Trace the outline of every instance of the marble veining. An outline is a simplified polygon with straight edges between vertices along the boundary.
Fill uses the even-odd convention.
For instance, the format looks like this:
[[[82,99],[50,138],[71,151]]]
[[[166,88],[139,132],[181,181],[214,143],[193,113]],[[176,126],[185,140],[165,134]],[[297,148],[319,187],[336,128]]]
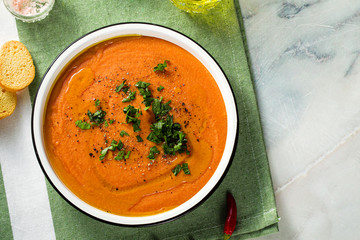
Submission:
[[[345,74],[344,77],[346,77],[351,74],[352,74],[352,71],[355,65],[358,64],[358,60],[360,53],[360,51],[358,51],[354,53],[355,55],[355,56],[348,69],[347,69]]]
[[[301,57],[309,58],[315,61],[320,63],[325,62],[331,60],[334,56],[334,54],[328,53],[320,53],[317,49],[316,47],[312,47],[311,45],[304,44],[304,42],[300,41],[298,41],[293,45],[288,48],[284,51],[283,55],[289,55],[293,57],[303,58]]]
[[[252,64],[252,68],[269,159],[280,216],[280,232],[271,236],[266,236],[260,239],[359,239],[358,230],[359,222],[356,213],[360,211],[360,192],[356,183],[360,181],[360,152],[358,147],[360,143],[360,57],[360,0],[318,0],[310,1],[304,0],[282,1],[240,0]]]
[[[294,17],[300,12],[304,9],[311,6],[316,3],[320,2],[320,0],[319,1],[315,1],[311,3],[309,2],[303,3],[305,2],[303,2],[299,4],[288,2],[283,2],[280,10],[277,15],[277,16],[281,18],[285,18],[289,19]]]

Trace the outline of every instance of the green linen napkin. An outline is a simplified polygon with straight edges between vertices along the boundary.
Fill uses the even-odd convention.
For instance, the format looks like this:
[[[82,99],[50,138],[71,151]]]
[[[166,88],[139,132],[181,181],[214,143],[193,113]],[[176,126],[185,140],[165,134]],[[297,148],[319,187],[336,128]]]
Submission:
[[[236,99],[239,117],[239,136],[233,161],[225,178],[218,188],[200,207],[177,220],[157,226],[132,228],[111,225],[94,219],[78,211],[61,198],[49,183],[47,184],[53,220],[57,238],[62,239],[221,239],[223,235],[223,225],[226,214],[226,192],[230,191],[235,196],[238,207],[238,223],[233,239],[242,239],[259,236],[278,231],[277,225],[278,219],[269,168],[258,111],[257,105],[244,45],[243,40],[244,33],[240,30],[241,16],[237,0],[224,0],[214,9],[204,15],[192,15],[181,11],[165,0],[109,0],[105,1],[93,0],[56,0],[54,7],[47,18],[39,22],[29,24],[18,21],[17,26],[20,39],[28,48],[33,57],[36,68],[36,77],[30,88],[30,95],[33,100],[42,78],[47,68],[61,50],[85,33],[110,24],[126,22],[149,22],[169,27],[181,32],[192,38],[205,48],[218,62],[225,72],[231,84]]]

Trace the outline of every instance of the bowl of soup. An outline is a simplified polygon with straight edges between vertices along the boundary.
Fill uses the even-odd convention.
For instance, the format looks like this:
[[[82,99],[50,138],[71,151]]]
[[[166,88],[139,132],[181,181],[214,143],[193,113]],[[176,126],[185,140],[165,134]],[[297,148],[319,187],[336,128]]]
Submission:
[[[135,226],[157,224],[175,219],[194,209],[207,199],[216,188],[224,176],[230,164],[236,139],[237,125],[237,113],[234,98],[226,76],[214,59],[197,43],[179,32],[157,25],[141,23],[125,23],[108,26],[94,31],[85,35],[71,44],[57,56],[47,71],[38,90],[33,107],[32,122],[32,132],[34,147],[40,166],[49,181],[62,197],[79,210],[97,219],[115,224]]]

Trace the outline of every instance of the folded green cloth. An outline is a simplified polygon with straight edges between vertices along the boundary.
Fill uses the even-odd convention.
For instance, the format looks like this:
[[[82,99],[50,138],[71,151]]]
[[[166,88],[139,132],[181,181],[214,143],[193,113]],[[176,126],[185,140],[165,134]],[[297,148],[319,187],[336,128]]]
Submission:
[[[237,201],[238,209],[238,223],[233,239],[241,239],[258,236],[278,231],[277,225],[278,219],[269,168],[252,80],[250,73],[244,45],[244,33],[240,30],[241,20],[240,10],[237,1],[224,0],[214,9],[207,14],[193,15],[181,11],[165,0],[108,0],[104,1],[94,0],[57,0],[49,16],[40,22],[28,24],[18,21],[17,26],[20,39],[28,48],[33,57],[36,68],[36,77],[30,88],[30,94],[33,99],[46,70],[55,57],[69,44],[86,33],[109,24],[128,22],[144,22],[153,23],[169,27],[185,34],[199,43],[216,59],[225,72],[231,84],[236,99],[239,117],[239,136],[235,155],[231,166],[224,180],[213,194],[200,207],[177,220],[157,226],[132,228],[116,226],[98,221],[78,211],[61,198],[51,186],[47,184],[53,220],[57,238],[62,239],[221,239],[223,235],[223,225],[226,214],[226,192],[231,191]]]

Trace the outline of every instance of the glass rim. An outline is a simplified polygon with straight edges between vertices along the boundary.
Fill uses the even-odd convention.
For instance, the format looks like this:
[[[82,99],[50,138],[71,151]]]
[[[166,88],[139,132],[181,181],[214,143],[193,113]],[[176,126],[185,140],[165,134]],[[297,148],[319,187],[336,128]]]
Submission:
[[[55,0],[49,0],[49,4],[44,10],[39,13],[27,16],[28,15],[23,15],[16,12],[13,9],[9,4],[9,0],[3,0],[4,5],[9,12],[16,18],[25,22],[33,22],[35,21],[44,19],[49,13],[51,10],[55,2]]]

